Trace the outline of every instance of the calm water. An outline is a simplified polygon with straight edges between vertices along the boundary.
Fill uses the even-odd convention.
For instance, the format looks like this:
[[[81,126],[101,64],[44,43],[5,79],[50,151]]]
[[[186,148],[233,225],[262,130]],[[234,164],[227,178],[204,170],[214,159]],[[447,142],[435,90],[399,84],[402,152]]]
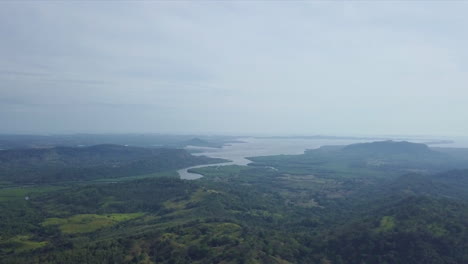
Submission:
[[[188,149],[196,149],[204,151],[193,155],[204,155],[210,157],[230,160],[232,162],[216,164],[195,166],[179,170],[178,173],[182,179],[199,179],[202,175],[188,172],[189,169],[210,166],[235,165],[246,165],[251,162],[245,158],[247,157],[286,154],[302,154],[307,149],[311,149],[318,148],[325,145],[344,145],[362,142],[370,142],[375,140],[325,139],[277,139],[255,138],[238,138],[245,143],[233,143],[222,148],[210,148],[188,147]],[[468,147],[468,138],[454,138],[455,143],[447,144],[442,144],[430,145],[436,147]],[[413,142],[428,142],[434,140],[426,138],[414,138],[409,140]]]

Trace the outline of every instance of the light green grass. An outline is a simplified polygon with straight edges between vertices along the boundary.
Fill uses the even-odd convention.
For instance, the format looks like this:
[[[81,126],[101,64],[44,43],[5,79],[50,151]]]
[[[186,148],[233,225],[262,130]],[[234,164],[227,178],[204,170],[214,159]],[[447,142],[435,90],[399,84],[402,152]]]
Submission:
[[[395,226],[395,220],[393,216],[385,216],[381,218],[380,225],[377,229],[378,232],[387,232],[392,230]]]
[[[31,240],[31,236],[27,235],[20,235],[13,237],[1,242],[0,245],[0,249],[1,247],[3,252],[8,251],[12,252],[19,253],[36,249],[46,246],[49,243],[46,241],[35,241]]]
[[[83,233],[93,232],[97,230],[102,228],[111,226],[120,222],[126,221],[140,217],[144,215],[143,213],[132,213],[128,214],[107,214],[103,215],[91,214],[80,214],[76,215],[66,218],[49,218],[41,224],[44,226],[57,225],[62,233],[68,234]]]
[[[35,194],[39,194],[53,191],[66,188],[67,187],[59,186],[33,186],[29,187],[17,187],[0,189],[0,202],[15,200],[24,200],[27,195],[30,199],[34,199]]]
[[[93,182],[103,183],[110,182],[119,182],[130,181],[139,179],[156,178],[165,177],[178,178],[179,174],[175,171],[165,171],[163,172],[159,172],[133,176],[114,178],[105,178],[93,180]]]
[[[434,223],[428,225],[428,229],[431,233],[433,235],[436,237],[441,237],[447,234],[448,232],[448,231],[439,225],[438,225]]]
[[[198,190],[191,195],[190,199],[184,200],[171,200],[164,202],[164,206],[169,209],[173,209],[178,210],[185,209],[188,204],[190,203],[194,203],[202,201],[207,195],[215,193],[219,193],[220,192],[214,190],[203,188],[199,188]]]

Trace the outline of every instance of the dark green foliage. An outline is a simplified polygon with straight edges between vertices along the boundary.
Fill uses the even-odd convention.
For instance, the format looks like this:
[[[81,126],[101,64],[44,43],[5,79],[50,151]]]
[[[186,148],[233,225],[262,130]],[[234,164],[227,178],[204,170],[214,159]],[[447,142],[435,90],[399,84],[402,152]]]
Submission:
[[[437,157],[431,154],[405,159],[413,149],[405,144],[403,152],[392,150],[380,156],[346,150],[341,147],[324,148],[301,155],[288,155],[253,158],[255,166],[216,166],[194,169],[205,176],[200,180],[188,181],[171,178],[144,179],[114,183],[97,183],[86,185],[69,185],[64,189],[41,192],[31,192],[31,200],[22,199],[25,190],[18,194],[21,199],[5,198],[0,201],[1,218],[0,227],[1,263],[332,263],[336,264],[389,263],[468,263],[468,170],[458,170],[436,173],[441,167],[449,167],[443,160],[438,162],[444,166],[424,166]],[[97,214],[96,221],[110,214],[138,213],[136,217],[91,229],[84,233],[63,231],[58,224],[78,215],[84,221],[80,225],[93,224],[85,221],[88,214]],[[416,168],[424,168],[423,173],[407,172]],[[385,162],[393,166],[381,166]]]
[[[50,193],[32,201],[36,205],[49,205],[48,209],[55,212],[57,211],[64,212],[69,215],[88,213],[95,213],[99,214],[112,213],[155,212],[159,211],[162,207],[163,202],[173,199],[187,199],[194,192],[197,187],[194,183],[171,178],[159,178],[161,179],[139,180],[122,183],[117,183],[109,185],[93,185],[81,187],[75,187],[69,190]]]
[[[331,260],[346,259],[346,263],[455,263],[466,263],[468,259],[468,229],[467,225],[468,213],[468,204],[457,202],[426,197],[410,197],[405,199],[397,200],[393,204],[370,213],[367,217],[341,227],[328,236],[328,242],[323,246]],[[387,218],[392,219],[392,224],[387,228],[381,228]]]
[[[62,181],[79,181],[106,178],[116,178],[172,170],[200,164],[215,163],[225,161],[221,159],[214,159],[201,156],[193,156],[181,149],[155,149],[114,145],[98,145],[89,147],[59,147],[44,149],[17,149],[0,151],[0,180],[23,184],[40,183],[54,183]]]
[[[0,202],[0,235],[2,238],[6,237],[10,237],[14,235],[32,233],[39,232],[39,228],[36,224],[43,221],[44,217],[40,210],[32,205],[26,201],[20,201],[10,201]]]

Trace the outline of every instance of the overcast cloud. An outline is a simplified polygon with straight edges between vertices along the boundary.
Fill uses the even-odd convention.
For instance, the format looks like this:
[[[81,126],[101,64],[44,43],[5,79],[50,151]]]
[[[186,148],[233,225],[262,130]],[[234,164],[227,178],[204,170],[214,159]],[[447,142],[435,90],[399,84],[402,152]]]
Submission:
[[[281,2],[277,1],[209,2],[71,2],[2,2],[0,8],[0,133],[141,132],[172,133],[188,133],[349,134],[397,134],[462,135],[468,132],[468,2],[457,1],[371,2]]]

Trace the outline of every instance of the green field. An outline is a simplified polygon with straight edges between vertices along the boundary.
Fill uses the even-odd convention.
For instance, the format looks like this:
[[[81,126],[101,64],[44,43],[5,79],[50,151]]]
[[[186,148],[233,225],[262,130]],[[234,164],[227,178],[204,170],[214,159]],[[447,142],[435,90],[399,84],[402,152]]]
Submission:
[[[345,152],[336,149],[303,154],[252,158],[254,162],[251,166],[211,166],[190,170],[205,176],[193,181],[179,179],[174,170],[119,178],[110,177],[97,178],[87,181],[68,181],[61,186],[16,187],[0,189],[0,255],[2,263],[155,263],[171,264],[178,263],[224,263],[228,264],[247,263],[309,263],[313,264],[408,263],[447,264],[468,263],[468,229],[466,224],[468,210],[468,169],[438,173],[438,168],[428,164],[440,155],[433,152],[402,161],[401,154],[369,155],[364,152]]]
[[[40,195],[44,193],[55,191],[67,188],[68,187],[62,186],[28,186],[26,187],[16,187],[6,188],[0,189],[0,202],[10,201],[15,200],[25,200],[27,196],[28,198],[29,199],[34,199],[34,197]]]
[[[42,224],[44,226],[58,226],[62,233],[67,234],[85,233],[92,232],[96,231],[96,230],[114,225],[120,222],[131,220],[140,217],[144,215],[143,213],[133,213],[129,214],[109,214],[105,215],[89,214],[82,214],[76,215],[66,218],[49,218],[45,220]]]
[[[47,245],[49,243],[46,241],[33,241],[30,235],[19,235],[14,237],[4,240],[0,242],[0,250],[3,254],[8,253],[20,253],[36,249],[41,248]]]

